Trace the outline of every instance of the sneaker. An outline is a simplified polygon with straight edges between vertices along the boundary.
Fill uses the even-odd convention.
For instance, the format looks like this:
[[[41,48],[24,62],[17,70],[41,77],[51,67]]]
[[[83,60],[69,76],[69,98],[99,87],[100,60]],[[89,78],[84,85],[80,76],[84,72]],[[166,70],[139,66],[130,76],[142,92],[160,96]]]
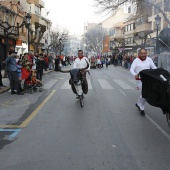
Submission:
[[[76,99],[79,99],[79,97],[80,96],[76,95]]]
[[[144,117],[145,113],[144,110],[141,110],[140,114],[141,112],[141,116],[142,114]]]
[[[136,106],[139,110],[140,111],[141,110],[137,103],[136,102]]]

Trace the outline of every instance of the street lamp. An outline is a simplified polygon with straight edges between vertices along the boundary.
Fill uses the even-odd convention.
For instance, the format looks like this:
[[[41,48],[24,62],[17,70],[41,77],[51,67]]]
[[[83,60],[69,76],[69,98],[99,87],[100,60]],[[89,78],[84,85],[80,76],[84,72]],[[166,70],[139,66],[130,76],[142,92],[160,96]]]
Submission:
[[[61,46],[62,38],[60,38],[59,41],[59,47],[60,57],[61,55]]]
[[[27,13],[26,17],[28,29],[28,53],[30,50],[30,39],[29,35],[30,31],[30,25],[31,17],[30,13]]]
[[[157,27],[156,41],[156,54],[158,54],[158,30],[161,20],[161,18],[158,14],[155,18],[155,24]]]

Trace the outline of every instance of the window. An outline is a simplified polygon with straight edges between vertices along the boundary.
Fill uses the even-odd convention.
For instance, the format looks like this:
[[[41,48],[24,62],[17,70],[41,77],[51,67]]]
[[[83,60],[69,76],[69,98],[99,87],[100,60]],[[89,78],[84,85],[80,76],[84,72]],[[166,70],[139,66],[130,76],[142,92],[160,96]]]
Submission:
[[[128,9],[128,13],[131,13],[131,7],[129,5]]]
[[[21,33],[24,33],[24,24],[21,28]]]
[[[36,14],[40,14],[40,10],[38,6],[35,5],[35,12]]]
[[[113,30],[109,30],[109,36],[113,36],[115,33],[115,29],[111,29]]]

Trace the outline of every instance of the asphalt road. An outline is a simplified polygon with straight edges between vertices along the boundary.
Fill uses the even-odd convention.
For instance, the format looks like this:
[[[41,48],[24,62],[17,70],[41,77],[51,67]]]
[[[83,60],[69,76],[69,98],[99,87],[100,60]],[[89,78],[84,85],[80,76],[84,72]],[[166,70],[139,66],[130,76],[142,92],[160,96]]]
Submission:
[[[17,100],[9,106],[8,97],[10,96],[10,101],[12,96],[7,93],[1,95],[0,104],[0,109],[1,129],[6,129],[8,126],[8,131],[1,133],[0,168],[2,170],[72,170],[166,170],[170,170],[170,129],[167,124],[165,117],[159,108],[156,108],[146,104],[146,116],[141,116],[138,110],[135,106],[139,93],[136,89],[135,81],[129,72],[119,67],[109,66],[109,68],[97,69],[91,70],[91,75],[87,77],[89,84],[89,91],[84,100],[84,107],[82,108],[68,85],[69,74],[52,72],[44,77],[44,92],[31,95],[31,94],[22,95],[22,99],[15,96],[11,100]],[[15,104],[23,106],[14,107],[11,105]]]

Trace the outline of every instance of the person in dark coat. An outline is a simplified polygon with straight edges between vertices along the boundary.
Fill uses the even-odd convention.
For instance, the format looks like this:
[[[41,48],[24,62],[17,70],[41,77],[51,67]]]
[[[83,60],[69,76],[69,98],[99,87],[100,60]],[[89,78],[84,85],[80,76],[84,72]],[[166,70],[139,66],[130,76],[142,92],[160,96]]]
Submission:
[[[55,71],[58,71],[59,69],[59,63],[60,61],[59,56],[56,56],[55,61]]]
[[[42,52],[39,56],[39,57],[36,61],[36,65],[37,73],[36,78],[40,80],[41,82],[42,80],[43,70],[46,66],[46,62],[44,60]]]

